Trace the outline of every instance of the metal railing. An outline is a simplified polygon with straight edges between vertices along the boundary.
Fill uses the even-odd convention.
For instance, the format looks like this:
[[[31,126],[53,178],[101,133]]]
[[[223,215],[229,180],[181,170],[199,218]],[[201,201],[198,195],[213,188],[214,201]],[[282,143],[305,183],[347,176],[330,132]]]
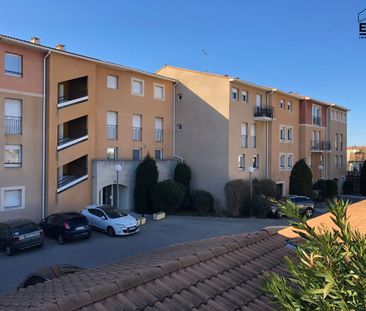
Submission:
[[[4,117],[5,121],[5,134],[22,134],[22,117],[8,116],[6,116]]]
[[[243,148],[247,148],[248,146],[248,136],[246,135],[241,135],[241,147]]]
[[[155,141],[158,142],[162,142],[163,140],[163,130],[161,129],[155,129]]]
[[[65,175],[60,179],[57,182],[57,187],[60,188],[72,183],[73,182],[84,176],[85,176],[89,173],[88,172],[87,168],[83,168],[85,169],[81,172],[77,174],[73,175]]]
[[[133,127],[133,140],[136,141],[141,141],[142,139],[142,128],[140,127]]]
[[[254,117],[262,117],[269,118],[273,119],[274,117],[274,107],[270,106],[255,106],[254,109]]]
[[[80,129],[77,136],[66,137],[60,138],[58,140],[58,146],[65,144],[74,140],[76,140],[84,136],[88,135],[88,130],[86,129]]]
[[[252,148],[256,148],[256,136],[251,136],[250,139],[250,147]]]
[[[331,149],[331,145],[329,140],[312,140],[311,143],[311,150],[314,151],[330,151]]]
[[[83,89],[79,90],[74,90],[71,92],[70,93],[72,94],[61,96],[58,97],[58,102],[59,104],[76,99],[81,98],[87,96],[88,96],[88,90],[86,89]]]
[[[321,117],[319,116],[313,116],[312,119],[312,123],[315,125],[321,126]]]
[[[108,125],[107,123],[107,139],[114,140],[118,139],[117,138],[117,129],[118,129],[117,125]]]

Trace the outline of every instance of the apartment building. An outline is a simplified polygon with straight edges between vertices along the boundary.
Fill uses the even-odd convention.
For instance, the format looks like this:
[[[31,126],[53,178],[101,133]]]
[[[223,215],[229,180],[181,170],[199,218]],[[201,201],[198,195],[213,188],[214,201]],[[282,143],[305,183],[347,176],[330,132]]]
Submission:
[[[344,147],[346,143],[346,123],[339,120],[337,124],[331,117],[332,109],[341,111],[345,122],[347,109],[311,99],[300,95],[258,85],[226,75],[220,75],[169,66],[165,66],[156,73],[178,80],[176,104],[176,154],[189,164],[193,170],[192,186],[210,191],[214,194],[218,205],[225,206],[224,186],[228,180],[239,178],[248,179],[251,173],[254,178],[270,178],[276,182],[279,195],[289,194],[289,178],[293,165],[301,158],[306,158],[313,171],[314,181],[320,178],[342,178],[343,170],[342,160]],[[331,136],[337,137],[338,147],[335,153],[330,153],[331,148],[325,142]],[[332,162],[328,159],[337,157],[339,162]],[[329,127],[325,123],[328,116]],[[323,174],[319,174],[319,166]]]
[[[4,128],[4,172],[1,176],[2,202],[8,197],[14,201],[15,191],[19,192],[20,198],[29,197],[35,210],[33,219],[38,219],[43,215],[65,211],[79,211],[90,203],[118,205],[126,209],[133,209],[133,195],[134,173],[139,161],[149,153],[158,161],[158,167],[161,179],[170,179],[175,162],[173,158],[173,108],[175,80],[158,75],[98,60],[66,51],[64,46],[60,44],[53,49],[39,44],[39,39],[31,42],[0,35],[1,52],[5,55],[2,60],[7,61],[7,54],[21,55],[21,65],[14,60],[9,61],[14,68],[23,72],[10,75],[4,72],[1,93],[3,108],[7,110],[2,120]],[[42,75],[44,69],[45,74],[44,84],[45,88],[44,107],[42,112]],[[23,113],[23,131],[19,130],[19,124],[12,120],[20,117],[19,113]],[[15,212],[15,207],[12,216],[28,217],[29,213]],[[44,141],[44,165],[42,168],[42,137]],[[45,121],[45,130],[42,136],[42,121]],[[44,188],[42,193],[42,172],[44,176]],[[3,123],[12,116],[11,123]],[[18,209],[29,205],[23,203]]]

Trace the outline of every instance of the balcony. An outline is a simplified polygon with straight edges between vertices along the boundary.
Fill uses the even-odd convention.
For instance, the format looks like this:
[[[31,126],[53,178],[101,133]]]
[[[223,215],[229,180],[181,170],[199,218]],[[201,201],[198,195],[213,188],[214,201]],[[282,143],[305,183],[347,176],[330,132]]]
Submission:
[[[312,119],[312,124],[314,125],[321,126],[321,117],[319,116],[313,116]]]
[[[87,155],[71,162],[57,169],[58,170],[57,193],[60,193],[80,183],[88,178]]]
[[[243,148],[247,148],[248,146],[248,136],[246,135],[241,135],[241,147]]]
[[[330,152],[331,150],[331,146],[330,141],[326,140],[312,140],[311,143],[311,152]]]
[[[254,120],[261,121],[272,121],[274,118],[274,107],[270,106],[255,106],[254,109]]]
[[[58,143],[57,150],[61,150],[79,143],[88,139],[88,131],[87,126],[88,120],[86,116],[80,118],[72,120],[63,124],[59,125],[58,130]]]
[[[161,129],[155,129],[155,141],[158,142],[162,142],[163,140],[163,130]]]
[[[118,126],[116,125],[111,125],[107,124],[107,139],[110,140],[117,140],[117,138]]]
[[[76,79],[65,81],[58,84],[58,108],[61,108],[75,104],[89,100],[88,99],[88,77],[82,77]]]
[[[250,139],[250,148],[256,148],[256,136],[251,136]]]
[[[9,116],[5,116],[4,118],[5,124],[4,122],[5,130],[5,134],[12,135],[17,135],[22,134],[22,117]]]
[[[142,128],[140,127],[133,127],[133,141],[141,141],[142,139]]]

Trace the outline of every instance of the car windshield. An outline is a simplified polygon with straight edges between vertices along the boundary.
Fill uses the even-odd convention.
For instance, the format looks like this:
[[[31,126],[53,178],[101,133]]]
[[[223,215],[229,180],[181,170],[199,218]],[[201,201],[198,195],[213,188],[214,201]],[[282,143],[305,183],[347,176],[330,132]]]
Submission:
[[[121,217],[124,217],[128,215],[126,212],[120,209],[112,207],[102,207],[101,209],[104,211],[109,218],[113,219]]]

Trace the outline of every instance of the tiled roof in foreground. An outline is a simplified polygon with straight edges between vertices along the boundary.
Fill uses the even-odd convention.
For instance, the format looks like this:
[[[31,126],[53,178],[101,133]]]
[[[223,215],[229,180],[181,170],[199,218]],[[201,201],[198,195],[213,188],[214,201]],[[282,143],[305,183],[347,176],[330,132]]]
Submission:
[[[242,310],[264,311],[277,309],[263,292],[261,274],[268,269],[283,274],[287,273],[283,264],[284,256],[294,254],[293,249],[287,246],[286,238],[277,234],[275,229],[252,233],[228,236],[175,245],[98,268],[87,270],[4,295],[0,295],[0,310],[35,310],[39,311],[46,310],[52,311],[67,310],[97,311],[128,310]]]

